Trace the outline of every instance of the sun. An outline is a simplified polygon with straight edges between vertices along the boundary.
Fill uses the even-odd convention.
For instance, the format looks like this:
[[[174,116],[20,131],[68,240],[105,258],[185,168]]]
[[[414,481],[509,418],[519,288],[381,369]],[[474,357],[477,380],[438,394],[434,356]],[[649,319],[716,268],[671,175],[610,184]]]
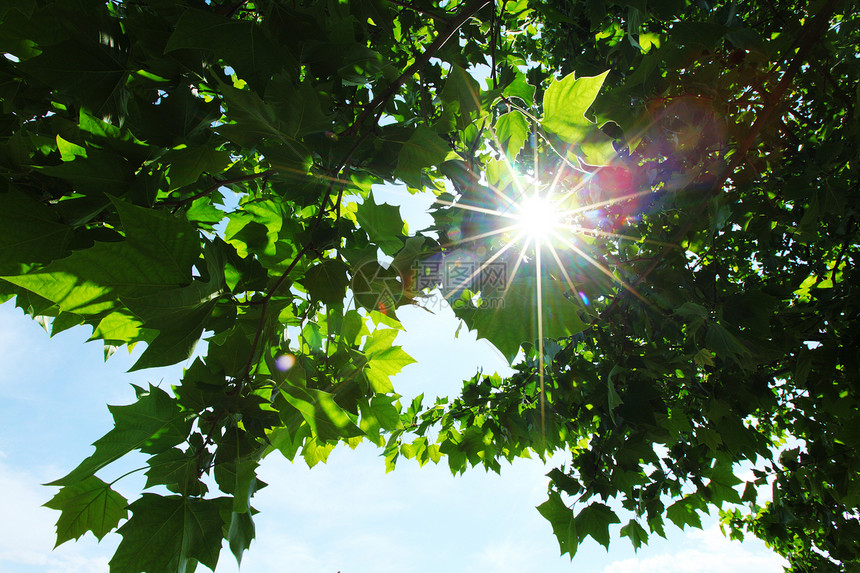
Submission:
[[[550,236],[561,224],[562,215],[557,205],[545,197],[534,195],[528,197],[518,204],[519,211],[516,215],[518,230],[527,237],[534,239],[544,239]]]

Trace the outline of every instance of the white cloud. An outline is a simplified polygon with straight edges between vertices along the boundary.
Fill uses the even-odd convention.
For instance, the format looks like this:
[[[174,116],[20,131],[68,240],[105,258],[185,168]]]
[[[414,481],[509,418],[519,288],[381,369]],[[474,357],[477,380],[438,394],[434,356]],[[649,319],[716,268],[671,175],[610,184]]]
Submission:
[[[41,477],[28,472],[14,470],[0,462],[0,489],[3,493],[0,503],[0,514],[3,518],[0,522],[0,569],[5,573],[30,572],[34,571],[64,573],[96,573],[108,570],[108,556],[112,553],[111,541],[107,540],[99,546],[92,537],[76,543],[67,543],[52,551],[55,540],[53,534],[55,521],[59,513],[40,506],[51,496],[49,490],[38,485]]]
[[[742,543],[730,540],[721,534],[718,526],[714,525],[706,530],[690,530],[683,545],[676,550],[641,558],[637,557],[617,561],[604,568],[602,573],[734,573],[738,571],[756,571],[756,573],[781,573],[787,562],[769,550],[760,542],[750,540]]]

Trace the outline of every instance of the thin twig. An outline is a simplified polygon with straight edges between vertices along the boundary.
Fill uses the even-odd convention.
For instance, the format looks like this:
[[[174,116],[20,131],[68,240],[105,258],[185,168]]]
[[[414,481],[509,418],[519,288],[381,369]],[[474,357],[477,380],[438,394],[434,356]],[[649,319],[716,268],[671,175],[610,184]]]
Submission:
[[[414,62],[396,79],[384,90],[379,93],[364,109],[354,122],[339,135],[351,135],[358,131],[369,117],[388,101],[405,82],[411,76],[426,65],[429,61],[473,15],[488,4],[492,0],[472,0],[450,21],[448,27],[439,34],[423,53],[416,57]]]
[[[843,243],[831,270],[831,281],[835,286],[836,282],[836,274],[839,268],[842,259],[849,245],[852,241],[852,236],[854,224],[855,222],[853,214],[850,218],[846,233],[846,237]]]
[[[234,393],[240,393],[243,385],[250,373],[255,353],[264,329],[268,306],[272,298],[283,284],[289,275],[301,259],[304,254],[313,246],[309,242],[297,253],[290,264],[267,293],[262,302],[258,324],[248,357],[241,376],[237,381],[237,386]]]
[[[157,205],[168,206],[174,206],[179,207],[190,203],[215,191],[221,187],[242,182],[263,178],[267,179],[277,172],[273,169],[258,173],[219,181],[204,190],[184,199],[172,200],[166,200],[158,202]]]
[[[494,5],[491,18],[490,35],[491,69],[492,84],[494,90],[498,88],[498,81],[496,67],[496,46],[497,34],[500,38],[500,31],[496,16],[495,7]],[[502,14],[507,0],[503,0],[501,8]]]
[[[371,132],[366,132],[359,136],[339,163],[332,172],[333,174],[330,180],[323,197],[314,223],[314,227],[318,226],[321,222],[324,215],[327,211],[326,207],[326,203],[336,182],[340,181],[338,178],[341,172],[348,167],[355,152],[367,138]],[[335,203],[334,208],[339,219],[342,196],[345,189],[345,184],[341,182],[341,187],[339,191],[337,199]]]
[[[411,10],[421,15],[430,17],[435,20],[444,24],[448,24],[449,20],[439,15],[429,11],[424,10],[406,2],[399,0],[385,0],[388,2],[397,6]]]

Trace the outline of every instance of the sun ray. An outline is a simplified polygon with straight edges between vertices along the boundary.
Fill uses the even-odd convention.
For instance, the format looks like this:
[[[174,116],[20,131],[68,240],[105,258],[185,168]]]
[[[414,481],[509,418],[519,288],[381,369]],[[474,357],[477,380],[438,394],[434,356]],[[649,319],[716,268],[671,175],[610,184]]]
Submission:
[[[519,199],[525,192],[521,182],[520,177],[512,163],[504,152],[502,155],[504,163],[508,170],[514,185],[517,189],[517,197],[512,200],[505,195],[505,199],[507,199],[509,204],[516,206]],[[497,135],[494,127],[491,132],[494,141],[499,149],[503,149],[503,146]]]
[[[512,284],[521,264],[526,258],[525,254],[531,244],[531,238],[529,238],[524,243],[514,264],[514,267],[505,285],[502,295],[503,299],[507,294],[509,289]]]
[[[448,299],[458,291],[466,286],[473,279],[481,273],[487,266],[491,264],[503,254],[519,240],[513,240],[508,242],[496,253],[486,261],[481,264],[470,276],[465,279],[448,294],[444,298]]]
[[[510,206],[517,207],[517,203],[516,199],[510,197],[495,186],[488,183],[487,188],[489,189],[499,197],[504,200],[507,205]],[[514,180],[516,186],[520,188],[520,183],[518,177],[512,176],[513,182]]]
[[[543,326],[542,276],[541,246],[540,237],[535,238],[536,285],[538,336],[539,353],[538,351],[539,365],[540,400],[541,414],[541,422],[542,434],[545,434],[545,388]]]
[[[506,233],[506,232],[515,230],[520,227],[517,225],[510,225],[505,227],[486,232],[480,234],[462,238],[445,244],[445,246],[452,246],[474,241]]]
[[[544,355],[542,297],[542,283],[541,238],[543,233],[533,232],[533,237],[535,244],[536,290],[538,321],[538,343],[541,425],[541,433],[544,437],[546,433],[545,418],[545,401]],[[533,123],[531,133],[533,153],[534,185],[533,199],[538,199],[540,191],[540,174],[536,127]],[[535,222],[531,221],[532,231],[537,231],[534,227]],[[547,221],[550,225],[552,228],[552,221]]]
[[[568,239],[557,234],[554,234],[555,238],[562,242],[569,248],[582,257],[593,266],[613,280],[626,290],[635,296],[647,305],[652,306],[652,303],[646,299],[637,291],[633,287],[629,285],[622,279],[616,276],[603,265],[598,262]]]
[[[495,209],[491,209],[465,204],[457,203],[439,199],[437,198],[433,204],[436,204],[453,207],[461,209],[499,217],[515,219],[516,215],[511,213],[501,212]]]
[[[547,246],[554,258],[569,288],[576,296],[573,298],[581,305],[583,309],[587,310],[586,306],[578,295],[578,289],[567,272],[556,250],[552,244],[548,242]]]
[[[648,195],[652,193],[650,190],[646,190],[628,194],[618,197],[608,199],[603,201],[592,203],[564,211],[561,215],[565,217],[574,215],[580,213],[590,211],[600,207],[607,206],[633,199],[641,196]]]
[[[633,242],[641,242],[659,246],[681,248],[677,244],[640,237],[636,237],[612,232],[608,232],[590,228],[571,225],[566,228],[575,234],[593,235],[613,238],[629,240]]]
[[[537,135],[533,124],[530,135],[532,144],[532,169],[529,175],[519,176],[507,154],[500,153],[501,161],[512,179],[509,183],[506,178],[501,186],[487,184],[483,194],[491,208],[437,199],[436,204],[454,207],[512,222],[497,229],[454,240],[451,245],[467,243],[504,234],[504,240],[499,249],[449,292],[444,298],[450,300],[470,284],[488,266],[510,251],[515,245],[519,246],[519,255],[506,258],[512,265],[507,275],[501,297],[507,297],[523,263],[534,264],[535,291],[537,319],[537,342],[535,346],[539,380],[541,433],[546,434],[546,358],[543,332],[547,326],[544,319],[543,281],[547,274],[561,273],[566,286],[575,298],[576,308],[588,313],[588,298],[578,288],[560,255],[560,248],[569,250],[648,306],[654,305],[622,278],[614,274],[606,264],[582,245],[577,244],[577,237],[593,236],[676,247],[660,241],[579,226],[575,222],[589,212],[609,206],[632,201],[652,194],[650,189],[630,193],[591,203],[579,193],[594,176],[569,163],[569,168],[584,175],[573,185],[557,191],[569,169],[560,166],[549,178],[549,184],[542,184],[540,160],[536,142]],[[573,198],[575,207],[563,208],[560,202],[566,198]],[[550,268],[551,262],[544,253],[546,248],[559,271]],[[503,148],[495,132],[491,130],[498,149]],[[507,193],[517,193],[513,199]]]

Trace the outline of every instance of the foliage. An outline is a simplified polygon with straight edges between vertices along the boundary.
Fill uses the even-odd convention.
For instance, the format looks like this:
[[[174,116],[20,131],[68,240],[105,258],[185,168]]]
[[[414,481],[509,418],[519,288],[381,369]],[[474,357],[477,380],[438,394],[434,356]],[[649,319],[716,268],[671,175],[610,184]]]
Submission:
[[[795,571],[846,571],[860,564],[860,407],[858,389],[857,171],[860,20],[854,2],[521,0],[191,1],[15,0],[0,5],[0,225],[0,294],[56,332],[86,324],[110,355],[119,346],[146,343],[135,370],[183,362],[205,336],[206,348],[171,388],[137,388],[137,403],[111,407],[115,427],[95,443],[95,453],[54,484],[62,487],[47,506],[60,510],[57,542],[116,531],[123,537],[110,566],[115,571],[183,571],[216,565],[224,539],[239,560],[252,541],[256,468],[269,452],[318,464],[337,443],[378,443],[392,469],[400,457],[447,463],[455,474],[475,465],[500,472],[502,459],[567,450],[572,462],[550,472],[549,499],[538,508],[571,558],[587,535],[607,546],[617,524],[636,549],[670,522],[697,527],[708,508],[719,508],[728,535],[754,534],[787,558]],[[413,360],[396,345],[398,306],[418,303],[439,287],[462,320],[516,363],[513,377],[475,375],[453,399],[402,404],[389,379]],[[410,234],[396,207],[375,202],[371,186],[396,181],[437,194],[433,228]],[[131,450],[148,455],[146,493],[129,503],[98,477]],[[562,218],[546,236],[508,223],[528,187],[549,195]],[[454,285],[429,272],[443,265],[470,270],[476,261],[504,265],[504,281],[469,270]]]

